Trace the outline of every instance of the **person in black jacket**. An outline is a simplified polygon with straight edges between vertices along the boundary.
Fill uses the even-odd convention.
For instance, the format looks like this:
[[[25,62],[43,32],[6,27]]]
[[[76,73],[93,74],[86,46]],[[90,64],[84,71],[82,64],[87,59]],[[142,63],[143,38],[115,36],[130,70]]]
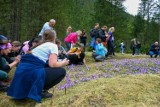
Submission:
[[[132,51],[132,57],[134,57],[137,44],[136,39],[137,38],[135,38],[131,40],[131,46],[130,47]]]
[[[106,44],[107,40],[106,42],[107,35],[106,30],[107,30],[107,26],[104,25],[100,30],[99,28],[98,37],[96,38],[100,38],[102,40],[102,44],[106,47],[107,43]]]
[[[155,43],[151,45],[150,52],[149,52],[151,59],[155,53],[155,58],[159,55],[160,47],[158,43],[159,42],[155,42]]]
[[[96,46],[95,39],[97,38],[99,30],[99,23],[95,23],[95,25],[93,29],[91,29],[90,34],[90,35],[92,39],[90,45],[91,49],[92,47],[94,51],[95,49],[95,44]]]
[[[84,28],[82,31],[82,35],[80,37],[80,44],[81,42],[84,46],[84,52],[85,50],[87,38],[86,30]]]

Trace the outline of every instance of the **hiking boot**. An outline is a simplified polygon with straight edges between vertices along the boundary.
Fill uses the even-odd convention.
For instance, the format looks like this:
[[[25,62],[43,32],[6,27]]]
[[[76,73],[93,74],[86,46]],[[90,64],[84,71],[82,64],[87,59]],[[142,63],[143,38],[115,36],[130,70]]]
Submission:
[[[50,98],[54,95],[52,94],[45,90],[45,91],[42,92],[42,98]]]

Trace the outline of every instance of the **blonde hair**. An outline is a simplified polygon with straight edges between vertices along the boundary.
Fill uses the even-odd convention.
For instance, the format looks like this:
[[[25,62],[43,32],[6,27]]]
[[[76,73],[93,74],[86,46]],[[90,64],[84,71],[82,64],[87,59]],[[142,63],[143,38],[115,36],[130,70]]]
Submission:
[[[112,28],[109,28],[109,32],[111,32],[116,29],[114,27],[110,27]]]
[[[70,29],[72,30],[72,27],[70,26],[68,26],[67,30]]]
[[[80,30],[76,31],[76,32],[78,36],[82,35],[82,31]]]
[[[70,27],[69,25],[68,28],[66,30],[67,33],[71,33],[72,29],[71,25]]]

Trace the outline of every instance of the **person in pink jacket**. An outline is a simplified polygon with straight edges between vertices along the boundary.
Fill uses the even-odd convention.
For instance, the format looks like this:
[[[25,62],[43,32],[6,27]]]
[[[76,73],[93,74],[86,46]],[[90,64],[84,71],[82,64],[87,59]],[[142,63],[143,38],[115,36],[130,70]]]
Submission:
[[[78,31],[71,33],[64,39],[64,41],[66,45],[67,51],[69,51],[71,47],[71,45],[75,45],[78,40],[78,39],[82,33],[82,31],[78,30]]]

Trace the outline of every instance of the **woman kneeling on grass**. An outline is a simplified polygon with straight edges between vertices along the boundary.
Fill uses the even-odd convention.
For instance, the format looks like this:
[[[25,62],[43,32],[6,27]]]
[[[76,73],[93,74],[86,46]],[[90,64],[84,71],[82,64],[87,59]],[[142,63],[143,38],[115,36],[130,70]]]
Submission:
[[[8,91],[8,96],[12,96],[15,99],[22,99],[29,98],[39,102],[41,101],[41,98],[47,98],[52,97],[52,94],[47,91],[52,87],[57,84],[65,77],[66,73],[65,69],[60,67],[66,65],[70,62],[66,59],[62,60],[64,61],[58,62],[57,61],[58,49],[56,44],[55,43],[56,38],[56,34],[54,30],[46,30],[43,35],[43,40],[41,44],[37,46],[33,47],[29,53],[22,56],[21,60],[16,70],[11,84]]]
[[[4,37],[6,36],[0,35],[0,91],[7,91],[8,87],[8,85],[4,82],[8,81],[9,77],[8,76],[9,71],[19,63],[20,59],[20,58],[18,55],[13,62],[9,64],[4,57],[5,56],[7,56],[11,51],[11,45],[12,44],[8,43],[8,38]]]

